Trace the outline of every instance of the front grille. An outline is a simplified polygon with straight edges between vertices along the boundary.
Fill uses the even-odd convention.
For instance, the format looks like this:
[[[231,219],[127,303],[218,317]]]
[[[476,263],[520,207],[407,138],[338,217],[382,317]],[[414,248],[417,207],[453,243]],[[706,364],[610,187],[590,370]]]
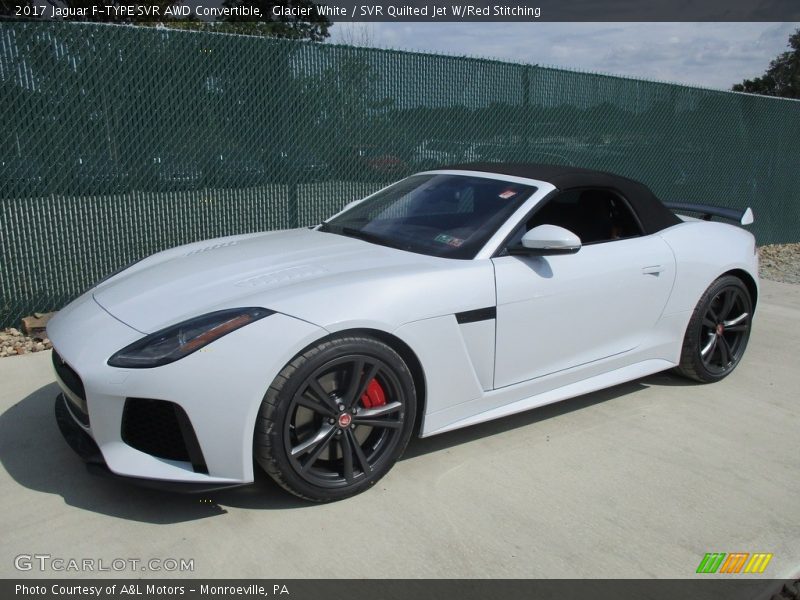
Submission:
[[[124,442],[137,450],[157,457],[172,460],[190,462],[196,472],[208,473],[207,468],[197,438],[187,414],[180,406],[172,402],[160,400],[136,398],[127,398],[123,409],[121,437]]]
[[[52,360],[55,371],[61,382],[66,388],[65,395],[70,405],[71,411],[74,415],[83,425],[88,427],[90,422],[89,417],[84,386],[80,377],[62,358],[54,349],[52,352]]]

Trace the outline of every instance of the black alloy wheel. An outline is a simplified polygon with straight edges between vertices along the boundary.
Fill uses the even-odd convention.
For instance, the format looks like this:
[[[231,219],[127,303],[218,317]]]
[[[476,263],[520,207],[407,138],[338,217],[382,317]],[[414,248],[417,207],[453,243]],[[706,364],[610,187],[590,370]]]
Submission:
[[[255,455],[260,465],[285,489],[304,498],[321,502],[341,499],[365,490],[388,472],[407,445],[413,425],[416,399],[413,379],[402,358],[387,345],[368,337],[342,337],[327,340],[296,357],[278,376],[262,402],[255,438]]]
[[[724,276],[715,281],[704,294],[691,317],[684,341],[680,363],[678,370],[681,374],[701,382],[712,382],[720,380],[732,372],[741,360],[748,342],[751,328],[753,308],[750,292],[739,278],[732,276]]]

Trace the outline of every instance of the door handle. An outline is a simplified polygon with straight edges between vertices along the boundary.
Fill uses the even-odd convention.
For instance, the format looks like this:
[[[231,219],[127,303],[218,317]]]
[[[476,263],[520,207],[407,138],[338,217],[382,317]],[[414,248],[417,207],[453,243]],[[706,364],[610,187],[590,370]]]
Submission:
[[[665,268],[661,265],[653,265],[651,266],[647,266],[642,268],[642,273],[648,275],[653,275],[658,276]]]

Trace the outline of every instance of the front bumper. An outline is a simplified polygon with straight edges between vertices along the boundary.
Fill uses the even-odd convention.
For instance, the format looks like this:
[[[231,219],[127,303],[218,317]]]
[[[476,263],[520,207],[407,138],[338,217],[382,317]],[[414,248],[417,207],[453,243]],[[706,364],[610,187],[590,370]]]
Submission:
[[[56,397],[55,408],[55,415],[58,426],[66,442],[80,457],[85,463],[88,471],[94,475],[125,481],[143,487],[165,491],[187,493],[205,493],[245,485],[245,483],[231,483],[179,482],[164,480],[158,480],[124,476],[113,473],[108,467],[99,448],[92,438],[79,426],[67,405],[67,401],[62,393]]]
[[[88,293],[61,310],[48,324],[48,334],[54,346],[54,371],[65,397],[58,422],[67,440],[94,471],[134,479],[137,483],[162,488],[207,490],[253,482],[253,432],[262,397],[279,371],[301,349],[324,334],[324,330],[303,321],[277,313],[214,341],[202,350],[171,364],[149,369],[123,369],[107,366],[108,357],[145,334],[122,323],[101,307]],[[178,440],[182,444],[161,443]]]

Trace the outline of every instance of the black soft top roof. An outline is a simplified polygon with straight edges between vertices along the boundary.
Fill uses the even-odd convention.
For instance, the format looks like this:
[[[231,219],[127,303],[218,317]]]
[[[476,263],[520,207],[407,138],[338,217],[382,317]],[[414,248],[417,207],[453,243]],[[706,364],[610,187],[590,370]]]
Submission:
[[[469,163],[442,167],[447,170],[462,170],[492,173],[532,179],[548,182],[555,186],[560,191],[584,187],[601,188],[609,188],[617,191],[626,199],[637,214],[646,233],[651,234],[682,222],[644,184],[628,178],[610,173],[567,166],[527,163]]]

